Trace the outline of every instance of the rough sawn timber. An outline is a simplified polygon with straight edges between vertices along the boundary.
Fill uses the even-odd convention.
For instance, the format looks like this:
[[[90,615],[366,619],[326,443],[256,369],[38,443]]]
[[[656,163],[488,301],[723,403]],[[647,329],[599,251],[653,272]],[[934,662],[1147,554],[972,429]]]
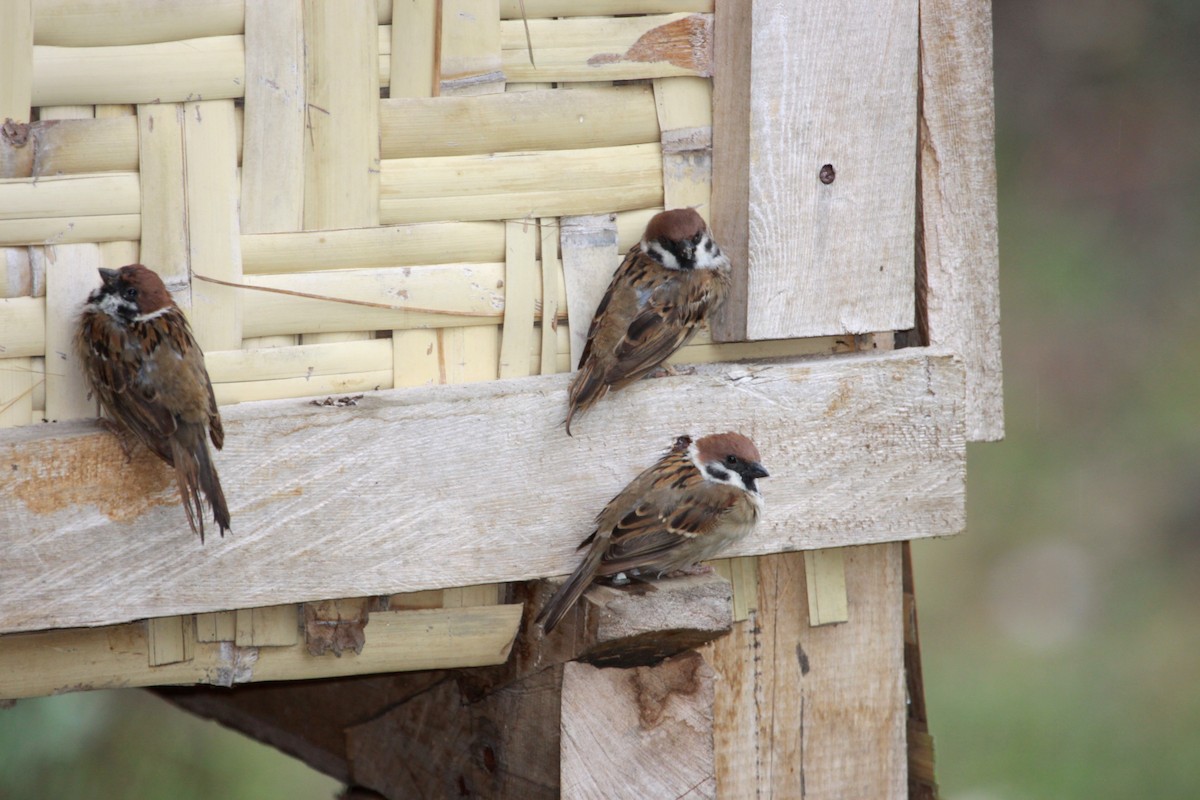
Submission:
[[[561,427],[568,375],[551,375],[482,384],[382,391],[345,404],[318,405],[306,400],[269,401],[224,408],[225,449],[215,455],[233,517],[233,532],[203,545],[188,531],[168,469],[141,450],[127,464],[115,439],[90,421],[13,429],[0,434],[0,581],[0,632],[108,624],[142,618],[538,578],[570,572],[576,562],[575,545],[590,532],[591,519],[616,492],[666,449],[677,434],[738,430],[755,439],[772,477],[764,481],[767,513],[755,533],[729,552],[730,557],[954,534],[965,526],[964,372],[959,360],[936,350],[909,349],[892,353],[745,365],[698,366],[694,375],[640,381],[596,406],[567,438]]]

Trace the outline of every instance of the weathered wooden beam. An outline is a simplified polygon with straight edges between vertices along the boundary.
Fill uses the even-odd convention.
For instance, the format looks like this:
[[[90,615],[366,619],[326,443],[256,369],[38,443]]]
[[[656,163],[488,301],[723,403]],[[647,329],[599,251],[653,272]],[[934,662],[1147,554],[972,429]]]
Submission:
[[[719,341],[757,340],[909,329],[914,319],[915,143],[917,111],[918,0],[823,0],[801,4],[746,0],[716,4],[713,157],[713,219],[715,236],[731,252],[738,289],[713,327]]]
[[[568,573],[597,510],[681,434],[737,429],[754,438],[772,475],[764,484],[767,511],[756,531],[728,553],[733,556],[951,534],[963,529],[965,454],[961,363],[946,355],[910,348],[893,353],[748,365],[698,366],[694,375],[642,381],[598,405],[568,438],[561,428],[568,375],[553,375],[469,385],[382,391],[348,404],[319,405],[303,400],[269,401],[224,408],[225,449],[215,456],[233,516],[233,533],[201,544],[188,530],[168,469],[142,451],[127,464],[114,437],[87,421],[5,430],[0,441],[0,632],[107,624],[143,618],[528,579]],[[554,514],[544,510],[547,491],[554,495]]]

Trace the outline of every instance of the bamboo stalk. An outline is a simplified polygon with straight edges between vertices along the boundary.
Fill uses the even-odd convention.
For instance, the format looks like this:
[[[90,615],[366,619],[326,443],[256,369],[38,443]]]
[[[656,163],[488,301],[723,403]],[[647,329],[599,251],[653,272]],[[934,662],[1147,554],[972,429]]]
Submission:
[[[180,102],[197,97],[209,99],[242,98],[244,83],[244,51],[243,36],[211,37],[149,44],[108,47],[59,47],[34,45],[32,103],[37,106],[78,104]]]
[[[239,646],[273,647],[294,645],[300,640],[299,631],[299,607],[293,604],[280,605],[237,610],[235,618],[235,643]]]
[[[385,338],[359,341],[251,349],[206,351],[206,365],[213,384],[258,381],[268,382],[296,377],[309,378],[359,372],[388,371],[391,363],[391,346]]]
[[[46,351],[50,361],[46,371],[46,418],[60,421],[97,416],[97,402],[88,398],[89,392],[73,345],[74,323],[80,307],[93,287],[99,284],[98,268],[103,265],[98,246],[91,243],[46,247],[47,272],[46,277]]]
[[[502,93],[482,97],[404,98],[381,101],[381,151],[384,159],[538,150],[579,149],[653,143],[660,140],[653,93],[646,85],[632,85],[565,93],[553,90]]]
[[[190,254],[188,243],[184,150],[183,106],[179,104],[142,105],[138,109],[138,142],[140,178],[145,187],[141,204],[141,233],[142,257],[147,265],[156,271],[165,279],[186,280],[189,274]]]
[[[441,20],[438,94],[442,96],[467,95],[471,96],[503,92],[505,75],[501,69],[500,25],[498,0],[440,0]]]
[[[364,372],[343,373],[311,377],[303,376],[267,381],[255,380],[214,384],[214,394],[219,405],[229,405],[239,403],[302,397],[322,397],[353,394],[392,388],[393,384],[393,372],[389,363],[388,369]]]
[[[664,14],[681,12],[708,13],[713,12],[713,0],[523,0],[523,8],[521,0],[500,0],[500,15],[503,20],[520,20],[523,14],[528,19],[555,17],[572,17],[576,16],[599,17],[619,15]]]
[[[437,3],[433,2],[414,3],[407,0],[395,0],[389,3],[393,23],[390,27],[389,51],[392,56],[389,65],[389,75],[390,97],[395,98],[433,97],[436,77],[436,58],[438,22],[436,17]]]
[[[542,310],[543,320],[540,326],[539,374],[551,374],[559,371],[557,362],[559,351],[558,343],[560,334],[558,322],[560,308],[554,284],[562,270],[558,242],[558,220],[544,217],[541,221],[541,272],[543,305]],[[565,339],[566,333],[564,324],[562,333]]]
[[[236,611],[224,611],[195,614],[195,620],[196,642],[205,642],[234,641],[236,633]]]
[[[241,243],[244,271],[249,274],[292,273],[324,270],[423,265],[463,262],[498,262],[504,259],[504,225],[499,222],[448,222],[289,233],[243,235]]]
[[[189,661],[193,658],[193,645],[195,641],[194,615],[154,618],[146,621],[147,634],[148,663],[151,667]]]
[[[55,45],[69,47],[89,47],[164,42],[184,39],[241,34],[246,5],[245,0],[210,0],[200,3],[189,0],[33,0],[36,42],[40,45]]]
[[[536,258],[539,230],[538,222],[507,221],[506,226],[506,259],[504,284],[505,302],[498,374],[500,378],[524,377],[530,374],[530,354],[533,350],[536,284],[538,280],[538,262]]]
[[[0,220],[20,220],[41,218],[125,214],[137,214],[140,209],[140,191],[138,175],[126,173],[48,176],[35,178],[0,179]]]
[[[0,221],[0,246],[40,245],[47,244],[66,244],[131,240],[139,239],[141,231],[141,214],[134,214],[15,219]]]
[[[5,76],[0,82],[0,123],[9,118],[17,122],[31,122],[32,74],[32,60],[34,36],[34,26],[30,2],[7,2],[0,5],[0,75]]]
[[[709,222],[710,216],[712,161],[712,83],[708,78],[681,77],[654,80],[655,102],[662,132],[664,200],[666,208],[693,207]]]

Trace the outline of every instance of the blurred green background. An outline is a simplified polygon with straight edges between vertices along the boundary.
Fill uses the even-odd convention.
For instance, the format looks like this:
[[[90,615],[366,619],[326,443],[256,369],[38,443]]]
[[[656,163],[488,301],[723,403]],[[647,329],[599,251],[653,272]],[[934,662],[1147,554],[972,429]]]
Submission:
[[[936,739],[939,778],[947,800],[1200,798],[1200,527],[1200,79],[1200,4],[1192,0],[1001,0],[994,5],[1003,327],[1007,439],[969,449],[969,534],[915,545],[917,582],[930,721]],[[337,784],[287,757],[140,692],[94,692],[30,701],[0,712],[0,798],[330,798]]]

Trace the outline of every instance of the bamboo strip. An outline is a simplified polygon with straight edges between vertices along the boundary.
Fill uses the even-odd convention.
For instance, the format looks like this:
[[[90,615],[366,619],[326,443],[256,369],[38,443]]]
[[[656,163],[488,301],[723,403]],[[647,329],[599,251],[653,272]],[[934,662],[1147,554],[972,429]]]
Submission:
[[[570,360],[572,370],[579,364],[590,323],[613,274],[620,262],[617,246],[615,220],[610,214],[561,219],[560,238],[568,314],[571,325]]]
[[[193,658],[195,635],[193,614],[181,616],[153,618],[146,621],[148,649],[147,661],[150,667],[189,661]]]
[[[749,557],[723,559],[707,562],[714,570],[731,584],[733,621],[737,622],[748,619],[751,612],[757,609],[758,577],[757,557]]]
[[[34,21],[30,2],[17,1],[0,4],[0,75],[5,76],[0,82],[0,124],[10,118],[19,123],[32,121],[31,111],[32,83],[32,64],[34,33]]]
[[[624,211],[615,213],[617,232],[617,246],[620,253],[624,254],[635,244],[639,242],[650,219],[656,214],[664,210],[662,206],[657,207]]]
[[[0,221],[0,246],[88,243],[138,239],[141,231],[141,218],[139,214],[133,214],[17,219]]]
[[[707,76],[711,74],[712,48],[712,16],[707,14],[669,14],[663,15],[583,19],[537,19],[527,21],[537,66],[529,63],[523,20],[509,20],[500,22],[503,69],[508,79],[515,82],[532,81],[587,81],[659,78],[690,75]]]
[[[139,180],[136,174],[124,173],[52,176],[33,178],[0,179],[0,220],[16,220],[138,213],[140,200]]]
[[[291,604],[280,605],[237,610],[235,621],[235,642],[239,647],[254,646],[288,646],[300,642],[298,606]]]
[[[439,348],[440,383],[459,384],[497,380],[500,339],[498,325],[478,325],[468,327],[442,328],[436,331]]]
[[[564,92],[554,90],[511,92],[471,98],[401,98],[381,101],[381,151],[384,159],[541,150],[565,150],[653,143],[661,140],[652,90],[643,84]]]
[[[94,119],[94,106],[89,104],[65,104],[63,105],[44,105],[39,108],[39,119],[47,121],[88,119]]]
[[[89,292],[99,284],[98,269],[103,265],[97,245],[91,243],[46,247],[46,354],[49,362],[46,369],[45,415],[49,419],[59,421],[97,416],[97,402],[88,399],[89,392],[73,345],[74,321]]]
[[[664,14],[680,12],[708,13],[713,11],[713,0],[522,0],[505,0],[500,0],[500,15],[503,20],[520,20],[523,16],[529,19],[552,17],[568,17],[581,16],[596,17],[620,15],[653,14]]]
[[[33,407],[33,422],[40,420],[45,421],[45,357],[35,357],[30,359],[33,387],[32,401]]]
[[[241,243],[244,271],[248,274],[293,273],[313,271],[468,262],[498,262],[504,259],[504,225],[499,222],[449,222],[242,236]]]
[[[385,338],[350,342],[263,348],[207,351],[206,364],[210,378],[215,385],[223,383],[258,381],[268,382],[298,377],[307,379],[353,372],[387,371],[391,363],[391,345]]]
[[[241,232],[248,233],[297,230],[303,227],[304,199],[304,140],[306,107],[302,7],[298,0],[267,0],[246,5],[246,73],[244,137],[241,203]]]
[[[537,222],[507,221],[506,226],[506,259],[504,285],[505,302],[498,372],[500,379],[528,376],[530,372],[530,353],[534,351],[534,330],[536,284],[538,280],[538,262],[536,258],[539,230]]]
[[[0,176],[15,177],[102,172],[136,172],[138,168],[138,144],[137,121],[126,115],[103,119],[46,121],[32,123],[29,128],[29,139],[20,147],[7,137],[0,137]]]
[[[75,103],[134,103],[179,102],[198,97],[210,99],[242,98],[244,82],[244,48],[242,36],[220,36],[149,44],[108,47],[59,47],[34,45],[32,102],[36,106],[64,105]]]
[[[95,119],[113,119],[130,118],[136,116],[136,104],[99,104],[95,106]],[[129,121],[137,124],[133,119]]]
[[[303,397],[322,398],[332,396],[358,394],[393,387],[393,373],[390,363],[387,369],[367,372],[333,374],[311,377],[298,377],[269,381],[254,380],[250,381],[214,384],[214,395],[219,405],[230,405],[240,403]]]
[[[708,222],[710,215],[712,168],[712,82],[706,78],[683,77],[654,80],[655,101],[662,133],[664,201],[667,208],[694,207]]]
[[[389,3],[393,22],[390,28],[390,41],[389,85],[391,98],[423,98],[433,96],[436,77],[436,39],[438,31],[437,2],[412,2],[408,0],[393,0]]]
[[[35,296],[44,293],[44,286],[41,292],[35,290],[35,276],[30,249],[25,247],[4,248],[3,255],[3,262],[0,266],[0,298],[9,297]]]
[[[0,360],[0,427],[12,427],[31,424],[34,418],[33,401],[33,391],[34,377],[30,357],[10,357]]]
[[[396,388],[431,385],[439,382],[440,374],[440,355],[438,348],[437,331],[432,329],[396,329],[391,332],[393,385]]]
[[[88,47],[166,42],[183,39],[240,34],[246,6],[245,0],[206,0],[202,4],[189,0],[33,0],[36,42],[40,45],[55,45],[67,47]]]
[[[70,629],[0,637],[0,697],[21,698],[86,689],[201,683],[226,686],[254,681],[295,680],[386,672],[482,666],[505,662],[522,615],[521,604],[465,608],[374,612],[365,630],[366,644],[361,655],[327,658],[310,656],[304,644],[248,650],[227,642],[199,642],[194,645],[192,661],[149,667],[146,625],[138,623],[86,629]]]
[[[541,238],[542,322],[540,327],[539,374],[552,374],[560,371],[558,367],[559,308],[555,282],[562,269],[558,243],[558,220],[544,217],[541,221]],[[566,333],[565,324],[561,333]]]
[[[810,627],[846,622],[849,620],[847,591],[843,547],[804,551],[805,580],[807,593]]]
[[[379,225],[379,108],[377,11],[374,2],[329,3],[318,0],[304,0],[304,34],[308,115],[305,142],[304,226],[306,230]]]
[[[385,199],[381,200],[381,222],[386,224],[459,220],[493,220],[516,215],[520,218],[581,215],[605,213],[614,208],[639,207],[662,202],[661,174],[641,182],[610,186],[600,189],[563,189],[435,198]]]
[[[442,595],[441,608],[452,609],[500,605],[503,601],[500,584],[482,584],[473,586],[448,588],[441,591]]]
[[[236,634],[236,611],[224,611],[196,614],[195,618],[196,642],[203,642],[234,641]],[[0,649],[4,646],[0,643]]]
[[[438,82],[440,96],[467,95],[473,96],[504,92],[505,76],[501,68],[500,24],[498,0],[440,0],[441,15],[440,40],[440,56]]]
[[[147,265],[165,279],[185,280],[189,277],[190,254],[188,242],[184,149],[183,106],[179,104],[141,105],[138,111],[140,181],[145,186],[141,206],[141,233],[142,257]]]

